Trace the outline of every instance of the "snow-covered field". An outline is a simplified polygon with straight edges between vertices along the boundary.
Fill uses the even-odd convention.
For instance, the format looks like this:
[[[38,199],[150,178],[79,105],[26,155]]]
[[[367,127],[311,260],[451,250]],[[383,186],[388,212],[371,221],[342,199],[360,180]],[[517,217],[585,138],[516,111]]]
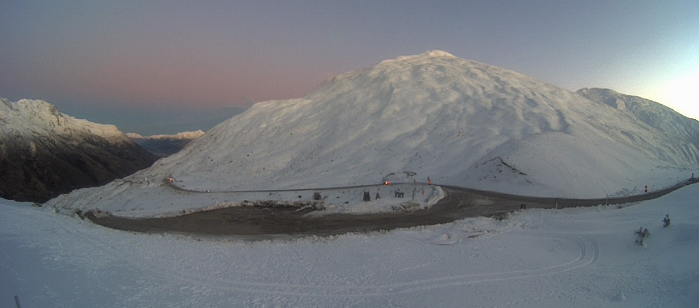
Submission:
[[[138,234],[107,229],[76,218],[54,213],[50,208],[36,208],[24,203],[0,200],[0,307],[14,307],[14,296],[18,296],[22,307],[226,307],[261,306],[325,307],[336,306],[396,307],[695,307],[699,301],[699,240],[699,204],[697,200],[699,185],[691,185],[661,198],[622,208],[614,206],[558,210],[526,210],[499,221],[487,218],[470,218],[447,224],[366,234],[349,234],[335,237],[249,242],[228,238],[200,238],[191,236]],[[648,228],[652,234],[644,248],[635,244],[633,231],[642,226]],[[661,221],[666,213],[673,219],[670,228],[662,228]]]

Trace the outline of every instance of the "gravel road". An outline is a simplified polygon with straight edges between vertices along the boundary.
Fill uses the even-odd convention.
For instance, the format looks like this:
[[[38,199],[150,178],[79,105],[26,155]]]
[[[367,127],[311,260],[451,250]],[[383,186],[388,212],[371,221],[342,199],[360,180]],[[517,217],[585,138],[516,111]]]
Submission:
[[[182,233],[217,236],[233,236],[244,239],[257,240],[279,238],[289,238],[315,235],[320,236],[337,235],[352,232],[367,232],[451,222],[460,219],[479,216],[496,217],[521,209],[522,203],[528,208],[559,208],[630,203],[657,198],[681,187],[698,182],[697,179],[689,179],[669,188],[644,194],[625,197],[604,199],[564,199],[518,196],[451,186],[440,186],[446,193],[445,197],[429,209],[386,213],[356,215],[352,214],[305,215],[314,210],[288,206],[280,207],[271,203],[264,206],[244,206],[197,212],[170,218],[144,218],[138,219],[113,216],[97,217],[88,212],[87,217],[93,222],[106,227],[122,230],[152,233]]]

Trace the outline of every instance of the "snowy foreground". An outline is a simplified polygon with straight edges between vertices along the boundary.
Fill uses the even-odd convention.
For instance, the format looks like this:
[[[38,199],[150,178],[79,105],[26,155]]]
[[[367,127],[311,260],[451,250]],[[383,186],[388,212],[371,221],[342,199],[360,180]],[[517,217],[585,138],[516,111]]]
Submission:
[[[699,241],[699,204],[697,200],[699,185],[691,185],[662,198],[621,208],[615,206],[558,210],[525,210],[500,221],[484,218],[465,219],[448,224],[368,234],[354,234],[325,238],[248,242],[227,238],[199,238],[194,236],[137,234],[109,229],[24,203],[0,200],[0,307],[13,307],[17,295],[23,307],[227,307],[260,306],[326,307],[335,306],[394,307],[695,307],[699,301]],[[647,249],[635,244],[633,231],[643,225],[653,234],[646,240]],[[661,221],[666,213],[673,219],[670,228],[662,228]]]

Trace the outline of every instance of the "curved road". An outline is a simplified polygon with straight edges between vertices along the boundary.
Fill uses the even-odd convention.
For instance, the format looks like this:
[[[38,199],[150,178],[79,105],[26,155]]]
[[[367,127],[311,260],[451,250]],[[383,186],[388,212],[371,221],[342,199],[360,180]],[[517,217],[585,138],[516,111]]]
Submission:
[[[442,186],[447,196],[428,209],[411,211],[359,215],[345,214],[334,214],[319,216],[304,216],[314,210],[288,206],[278,206],[271,203],[267,206],[261,207],[240,206],[201,212],[166,218],[145,218],[139,219],[119,217],[96,217],[89,212],[86,216],[93,222],[113,229],[153,233],[188,233],[218,235],[232,235],[246,239],[262,239],[296,237],[314,235],[322,236],[343,234],[350,232],[364,232],[445,223],[469,217],[488,216],[497,216],[520,209],[523,203],[528,208],[559,208],[629,203],[657,198],[684,186],[698,182],[696,177],[664,189],[644,194],[625,197],[604,199],[565,199],[519,196],[452,186]],[[171,185],[175,189],[195,193],[208,193],[200,191],[190,191]],[[244,191],[228,191],[211,193],[231,193]],[[359,186],[366,187],[375,185]]]

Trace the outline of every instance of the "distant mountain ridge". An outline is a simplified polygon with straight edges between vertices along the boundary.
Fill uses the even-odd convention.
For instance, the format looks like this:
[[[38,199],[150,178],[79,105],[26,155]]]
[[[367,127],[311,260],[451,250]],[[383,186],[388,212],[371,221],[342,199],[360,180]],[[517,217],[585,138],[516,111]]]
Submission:
[[[699,121],[684,116],[666,106],[654,101],[635,96],[622,94],[610,89],[592,88],[585,88],[577,91],[577,93],[591,100],[606,104],[624,113],[633,118],[669,135],[679,139],[683,142],[693,145],[695,148],[699,148]]]
[[[106,184],[116,178],[120,178],[151,165],[157,158],[135,144],[113,125],[103,125],[79,119],[63,114],[54,106],[44,101],[23,99],[15,102],[0,98],[0,168],[0,197],[21,201],[43,202],[62,193],[66,193],[74,189]]]
[[[138,134],[129,133],[125,134],[135,142],[150,152],[160,157],[166,157],[176,153],[183,149],[188,144],[195,139],[196,139],[206,134],[201,130],[190,132],[183,132],[172,135],[154,135],[145,137]]]
[[[131,133],[126,133],[127,136],[133,139],[174,139],[172,140],[188,139],[192,140],[202,136],[206,133],[200,129],[196,131],[192,131],[182,132],[175,134],[160,134],[148,136],[143,136],[139,134]]]
[[[683,140],[699,131],[690,124],[665,132],[662,126],[646,124],[659,111],[658,118],[682,116],[664,109],[644,108],[649,114],[641,118],[604,103],[509,70],[457,57],[442,51],[430,52],[383,61],[371,67],[342,74],[324,82],[302,98],[257,103],[243,113],[217,125],[181,151],[134,175],[135,178],[174,178],[188,189],[212,191],[327,187],[378,183],[393,174],[413,174],[415,180],[426,182],[428,177],[436,184],[448,184],[516,194],[561,197],[601,197],[639,192],[638,186],[651,181],[673,183],[699,167],[699,151],[695,145]],[[111,184],[106,187],[72,194],[52,203],[70,207],[97,207],[116,210],[150,209],[157,205],[136,201],[146,191]],[[162,207],[187,207],[177,199],[159,186],[150,185],[148,197],[157,191]],[[119,202],[110,191],[118,188],[120,197],[130,196],[128,206]]]

